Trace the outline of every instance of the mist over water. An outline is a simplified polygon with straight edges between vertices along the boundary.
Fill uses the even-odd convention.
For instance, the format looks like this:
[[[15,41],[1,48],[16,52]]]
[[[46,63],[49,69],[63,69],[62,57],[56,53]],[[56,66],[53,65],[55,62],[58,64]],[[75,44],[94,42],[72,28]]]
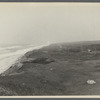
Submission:
[[[45,46],[46,46],[50,45],[48,43],[46,44],[37,46],[27,45],[26,46],[24,45],[25,46],[21,45],[6,47],[1,47],[0,50],[0,75],[2,73],[11,67],[12,63],[13,64],[22,56],[27,52],[30,51],[37,49],[39,49]]]

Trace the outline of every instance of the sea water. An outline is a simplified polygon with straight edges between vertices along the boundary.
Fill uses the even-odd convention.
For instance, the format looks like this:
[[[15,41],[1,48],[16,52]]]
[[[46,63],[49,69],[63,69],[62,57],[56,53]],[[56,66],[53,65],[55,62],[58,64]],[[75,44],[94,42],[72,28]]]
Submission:
[[[19,58],[29,51],[36,50],[34,49],[39,49],[45,46],[48,46],[50,44],[46,43],[48,44],[37,46],[35,46],[35,47],[31,45],[25,45],[27,46],[23,45],[25,46],[21,45],[13,46],[5,47],[1,47],[0,50],[0,75],[2,73],[11,67],[11,65],[15,63]]]

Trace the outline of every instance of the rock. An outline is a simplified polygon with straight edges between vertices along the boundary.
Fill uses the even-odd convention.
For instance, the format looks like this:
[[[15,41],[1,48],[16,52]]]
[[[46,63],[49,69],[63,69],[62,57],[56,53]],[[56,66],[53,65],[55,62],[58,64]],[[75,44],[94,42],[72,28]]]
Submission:
[[[87,84],[93,85],[91,84],[95,84],[97,83],[93,80],[87,80]]]

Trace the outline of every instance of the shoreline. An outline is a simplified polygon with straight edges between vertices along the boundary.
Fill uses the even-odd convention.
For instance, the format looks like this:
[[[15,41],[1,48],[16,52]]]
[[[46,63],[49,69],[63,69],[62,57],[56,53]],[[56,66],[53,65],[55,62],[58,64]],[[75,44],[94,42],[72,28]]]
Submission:
[[[19,62],[19,59],[21,59],[27,52],[31,52],[31,51],[37,50],[49,45],[48,44],[45,44],[45,45],[35,46],[35,47],[28,48],[23,50],[19,50],[13,53],[5,54],[0,59],[2,60],[3,58],[4,60],[8,60],[8,63],[9,63],[9,59],[11,63],[9,64],[7,66],[5,65],[5,67],[3,66],[1,67],[1,72],[0,72],[0,75],[1,75],[6,72],[7,70],[9,70],[9,69],[11,66],[14,66],[15,64]],[[11,59],[11,60],[10,59]],[[2,70],[3,70],[3,71]]]

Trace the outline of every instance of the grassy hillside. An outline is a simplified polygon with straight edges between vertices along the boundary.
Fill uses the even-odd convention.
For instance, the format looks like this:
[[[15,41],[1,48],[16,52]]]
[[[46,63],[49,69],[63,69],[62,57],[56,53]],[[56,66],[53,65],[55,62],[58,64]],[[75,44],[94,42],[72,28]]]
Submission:
[[[95,43],[91,42],[81,42],[83,43],[78,43],[72,44],[74,43],[68,44],[64,43],[58,44],[53,44],[47,47],[45,47],[41,49],[32,51],[27,53],[14,65],[9,69],[2,74],[1,73],[0,80],[0,95],[96,95],[100,95],[100,47],[100,43],[98,42]],[[97,83],[93,84],[88,84],[87,81],[89,80],[93,80]]]

